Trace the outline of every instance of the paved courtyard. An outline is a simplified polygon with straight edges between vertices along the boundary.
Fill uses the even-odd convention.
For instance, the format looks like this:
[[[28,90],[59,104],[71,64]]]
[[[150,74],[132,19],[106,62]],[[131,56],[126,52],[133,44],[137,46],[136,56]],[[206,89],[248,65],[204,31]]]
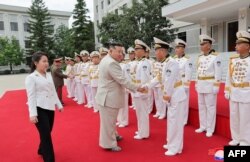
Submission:
[[[26,88],[25,87],[25,79],[28,74],[18,74],[14,75],[0,75],[0,99],[6,91],[17,90]]]

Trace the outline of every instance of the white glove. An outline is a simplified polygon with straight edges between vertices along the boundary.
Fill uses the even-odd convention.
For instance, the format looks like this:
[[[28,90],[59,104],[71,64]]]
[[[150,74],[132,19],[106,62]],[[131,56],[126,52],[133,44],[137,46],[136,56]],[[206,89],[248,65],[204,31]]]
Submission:
[[[224,95],[227,100],[231,99],[230,98],[230,94],[227,92],[226,91]]]
[[[219,87],[215,87],[214,85],[213,89],[213,93],[216,94],[218,94],[219,90]]]

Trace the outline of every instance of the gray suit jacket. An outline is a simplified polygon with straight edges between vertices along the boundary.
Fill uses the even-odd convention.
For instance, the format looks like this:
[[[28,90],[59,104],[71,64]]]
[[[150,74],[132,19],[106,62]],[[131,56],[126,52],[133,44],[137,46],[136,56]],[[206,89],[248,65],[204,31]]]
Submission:
[[[104,57],[99,66],[99,77],[97,93],[95,97],[97,104],[98,104],[105,107],[118,108],[122,108],[126,101],[124,99],[125,97],[124,88],[126,88],[133,92],[135,92],[138,87],[135,85],[131,83],[123,76],[122,71],[122,70],[119,63],[113,59],[110,55],[106,55],[108,56]]]

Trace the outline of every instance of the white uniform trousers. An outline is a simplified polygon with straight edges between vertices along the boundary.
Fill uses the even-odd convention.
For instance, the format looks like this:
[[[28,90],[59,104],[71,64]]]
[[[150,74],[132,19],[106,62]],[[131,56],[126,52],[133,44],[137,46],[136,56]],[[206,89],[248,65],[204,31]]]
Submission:
[[[131,102],[132,106],[131,104],[132,107],[130,108],[134,108],[135,106],[133,93],[130,93],[131,98]]]
[[[185,88],[185,92],[187,97],[185,101],[187,102],[185,102],[184,117],[184,125],[186,125],[188,121],[189,111],[189,101],[190,89],[189,88]]]
[[[95,98],[97,91],[97,87],[91,87],[91,91],[93,98],[93,103],[94,111],[99,111],[98,105],[97,104],[95,100]]]
[[[149,89],[148,91],[149,95],[147,101],[148,99],[148,105],[147,103],[148,107],[148,113],[151,113],[153,109],[154,98],[153,91],[154,90]]]
[[[68,96],[70,98],[74,96],[72,92],[73,80],[74,79],[67,79],[66,82],[66,84]]]
[[[73,98],[74,96],[76,99],[76,83],[74,79],[71,80],[72,84],[71,82],[70,92]]]
[[[233,140],[237,142],[241,145],[250,145],[250,116],[249,118],[250,110],[250,103],[245,103],[230,101],[230,127],[232,138]],[[248,97],[250,96],[245,96]]]
[[[125,105],[120,109],[119,110],[117,121],[118,123],[123,125],[126,126],[128,125],[129,121],[129,115],[128,100],[129,94],[126,90],[125,93],[124,91],[125,95],[124,101],[125,99]]]
[[[91,88],[89,84],[83,84],[83,86],[84,92],[87,98],[87,104],[86,102],[87,106],[92,107],[93,105],[93,101],[91,96],[92,96],[91,92]]]
[[[100,108],[100,130],[99,145],[103,148],[112,148],[117,146],[116,135],[117,137],[116,124],[117,117],[119,110],[120,109],[116,108],[104,107],[100,105],[98,105]]]
[[[149,136],[149,118],[147,101],[147,97],[144,98],[140,97],[134,97],[134,101],[136,109],[137,124],[138,128],[138,135],[143,138],[148,138]]]
[[[156,108],[156,115],[161,116],[166,116],[166,113],[167,105],[164,101],[163,103],[163,96],[162,92],[161,87],[156,87],[152,90],[154,90],[154,96]]]
[[[185,106],[185,100],[179,102],[171,103],[169,107],[168,106],[167,119],[167,142],[168,150],[172,151],[173,153],[177,153],[182,152],[183,146],[184,127],[183,122],[184,118],[183,117]]]
[[[216,115],[216,108],[217,98],[217,94],[209,93],[198,93],[198,98],[199,112],[199,116],[200,128],[205,130],[210,133],[213,133],[215,129]]]
[[[82,83],[80,82],[76,82],[76,92],[77,96],[76,96],[78,103],[78,104],[82,104],[85,103],[85,97]]]

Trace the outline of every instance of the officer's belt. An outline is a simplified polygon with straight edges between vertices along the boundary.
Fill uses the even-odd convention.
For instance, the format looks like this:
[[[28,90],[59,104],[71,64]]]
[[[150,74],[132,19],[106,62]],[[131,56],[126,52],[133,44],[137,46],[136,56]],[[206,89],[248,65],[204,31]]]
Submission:
[[[240,83],[232,83],[232,86],[237,88],[241,88],[250,87],[250,83],[248,82],[244,82]]]
[[[93,79],[98,79],[98,76],[94,76],[96,77],[90,77],[91,81]]]
[[[182,86],[183,82],[182,84],[182,81],[179,81],[174,84],[174,88],[176,88]]]
[[[216,78],[213,76],[208,76],[202,77],[198,76],[198,80],[212,80]]]
[[[141,80],[134,80],[133,78],[132,82],[136,84],[140,84],[141,82]]]
[[[88,77],[88,75],[81,75],[81,77]]]

